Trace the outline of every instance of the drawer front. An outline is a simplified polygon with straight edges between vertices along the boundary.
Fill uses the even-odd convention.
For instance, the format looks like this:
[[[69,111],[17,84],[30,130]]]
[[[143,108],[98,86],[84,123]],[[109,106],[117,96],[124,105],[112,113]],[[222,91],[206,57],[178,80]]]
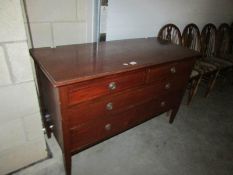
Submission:
[[[139,86],[145,83],[145,74],[146,76],[145,70],[136,70],[138,71],[134,71],[127,73],[122,73],[114,76],[103,78],[102,78],[91,80],[73,85],[69,87],[68,92],[68,105],[72,105],[77,104],[81,102],[93,99],[103,95],[110,94],[126,89]]]
[[[140,104],[153,99],[159,96],[172,92],[181,91],[184,86],[184,77],[179,77],[179,78],[166,81],[145,86],[140,88],[127,91],[120,93],[104,97],[74,106],[68,109],[68,115],[69,125],[71,128],[82,124],[89,121],[97,118],[101,118],[107,115],[112,115],[128,109],[133,107],[138,104]]]
[[[189,76],[192,69],[193,64],[193,60],[189,61],[184,61],[161,66],[159,67],[153,67],[149,69],[147,76],[147,82],[149,83],[157,81],[165,80],[169,78],[176,78],[182,76]]]
[[[156,99],[154,99],[146,103],[141,104],[137,106],[126,111],[110,117],[106,116],[100,119],[94,120],[89,122],[84,125],[74,128],[70,130],[71,136],[71,146],[73,151],[77,151],[94,144],[100,141],[108,138],[130,128],[139,124],[163,112],[165,112],[172,108],[181,98],[181,93],[178,93],[169,95],[165,96],[162,96]]]

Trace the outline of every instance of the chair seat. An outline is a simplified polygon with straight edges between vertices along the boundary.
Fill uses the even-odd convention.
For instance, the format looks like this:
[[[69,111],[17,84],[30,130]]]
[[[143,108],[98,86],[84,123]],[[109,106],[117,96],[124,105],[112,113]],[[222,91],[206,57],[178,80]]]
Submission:
[[[216,66],[221,69],[221,68],[225,68],[233,66],[233,62],[232,64],[230,61],[225,60],[221,58],[213,57],[207,57],[203,59],[205,60],[203,61],[207,61],[207,62],[212,64]]]
[[[198,60],[198,62],[197,60],[194,66],[194,69],[200,73],[201,74],[205,74],[216,71],[218,68],[214,65],[210,63],[203,61]]]

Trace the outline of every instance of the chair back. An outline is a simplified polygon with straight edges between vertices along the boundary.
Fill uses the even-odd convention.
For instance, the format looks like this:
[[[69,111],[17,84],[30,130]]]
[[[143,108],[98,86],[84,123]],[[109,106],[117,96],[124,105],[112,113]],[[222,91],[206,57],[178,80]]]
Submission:
[[[230,27],[231,32],[230,30],[231,35],[230,48],[229,52],[232,54],[233,52],[233,22]]]
[[[160,39],[169,41],[174,44],[181,45],[181,34],[179,29],[176,25],[172,24],[168,24],[164,26],[160,29],[160,30],[158,34],[158,38]]]
[[[215,50],[216,38],[217,30],[215,26],[216,25],[214,25],[210,23],[208,24],[206,24],[203,29],[201,33],[201,52],[204,58],[205,57],[214,56],[215,54]]]
[[[230,50],[231,35],[230,30],[231,30],[229,25],[225,23],[224,23],[220,25],[217,32],[216,49],[216,55],[219,56],[223,56],[227,54],[229,54]]]
[[[182,46],[186,47],[193,50],[198,51],[200,52],[201,50],[201,40],[200,33],[199,29],[196,24],[188,24],[184,29],[182,35]]]

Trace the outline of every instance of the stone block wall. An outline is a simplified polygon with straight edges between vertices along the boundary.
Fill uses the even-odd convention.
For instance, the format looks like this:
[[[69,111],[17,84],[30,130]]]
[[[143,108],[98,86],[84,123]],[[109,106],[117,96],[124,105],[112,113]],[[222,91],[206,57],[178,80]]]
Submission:
[[[33,74],[30,55],[29,54],[27,40],[21,6],[20,0],[0,0],[0,174],[6,174],[26,166],[47,157],[47,154],[44,136],[42,129],[41,119],[36,90],[35,82],[33,78]]]
[[[26,0],[26,5],[29,18],[29,22],[31,29],[32,37],[35,48],[42,47],[54,47],[62,45],[72,44],[76,44],[90,42],[94,40],[94,30],[93,32],[94,25],[93,21],[94,15],[93,4],[94,6],[93,0],[38,0]]]

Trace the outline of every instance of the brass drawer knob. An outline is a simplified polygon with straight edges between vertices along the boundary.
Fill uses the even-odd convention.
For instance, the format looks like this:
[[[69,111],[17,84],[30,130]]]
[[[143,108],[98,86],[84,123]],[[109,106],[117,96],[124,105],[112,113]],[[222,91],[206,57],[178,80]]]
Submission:
[[[171,67],[170,71],[171,71],[172,74],[175,74],[176,72],[176,68],[175,67]]]
[[[111,110],[113,109],[113,103],[109,102],[106,106],[106,109],[110,111]]]
[[[161,107],[164,107],[166,104],[166,102],[164,101],[161,102]]]
[[[112,130],[111,129],[111,124],[106,124],[105,126],[105,130],[108,131]]]
[[[117,87],[115,82],[111,82],[111,84],[110,82],[108,88],[111,90],[115,90],[116,88]]]
[[[170,89],[171,85],[172,84],[168,83],[165,85],[165,89],[168,89],[166,90]]]

